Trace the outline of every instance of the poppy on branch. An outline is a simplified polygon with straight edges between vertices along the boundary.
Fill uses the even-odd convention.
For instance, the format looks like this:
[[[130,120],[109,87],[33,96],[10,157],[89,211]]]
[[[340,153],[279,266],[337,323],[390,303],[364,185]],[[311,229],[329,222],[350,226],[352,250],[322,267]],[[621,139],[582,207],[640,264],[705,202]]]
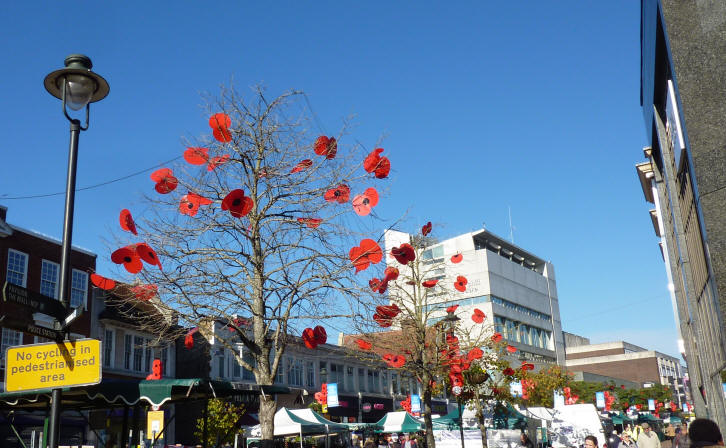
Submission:
[[[129,210],[126,209],[121,210],[119,219],[120,221],[120,225],[123,230],[128,231],[135,235],[138,235],[135,223]]]
[[[244,190],[240,189],[236,189],[228,193],[222,201],[222,210],[229,211],[232,216],[237,218],[241,218],[247,215],[252,209],[254,205],[254,201],[249,197],[245,196]]]
[[[161,194],[167,194],[176,189],[178,184],[178,179],[173,175],[173,171],[168,168],[162,168],[155,171],[150,175],[151,180],[156,183],[155,188],[156,191]]]
[[[337,152],[337,140],[333,137],[319,136],[316,141],[314,145],[314,150],[315,154],[326,157],[326,159],[332,159],[336,156]]]

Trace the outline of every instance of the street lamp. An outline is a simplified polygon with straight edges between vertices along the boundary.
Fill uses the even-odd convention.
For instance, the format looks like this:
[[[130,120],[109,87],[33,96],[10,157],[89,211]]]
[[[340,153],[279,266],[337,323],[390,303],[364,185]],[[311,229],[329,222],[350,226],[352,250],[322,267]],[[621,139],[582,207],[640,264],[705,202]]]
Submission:
[[[109,86],[103,77],[91,71],[92,65],[90,58],[79,54],[72,54],[65,59],[65,68],[54,71],[45,77],[44,86],[51,95],[62,100],[62,107],[64,115],[70,122],[70,138],[65,203],[59,287],[60,302],[67,310],[70,306],[69,287],[70,255],[72,244],[72,235],[78,144],[79,135],[81,130],[87,130],[89,125],[90,103],[100,101],[109,94]],[[49,448],[57,448],[60,411],[61,389],[57,388],[52,390],[51,412],[49,426]],[[71,117],[66,109],[79,110],[86,107],[86,115],[85,126],[81,126],[80,120]],[[61,330],[67,332],[66,325],[59,322],[56,327]]]
[[[454,332],[457,324],[460,320],[460,318],[454,314],[454,310],[450,311],[447,311],[447,316],[443,318],[440,322],[444,325],[448,326],[449,333],[454,337]],[[455,393],[456,398],[458,407],[459,417],[459,421],[461,444],[462,448],[465,448],[464,440],[463,425],[463,418],[462,407],[461,403],[460,396],[461,391],[459,389],[459,393]],[[452,390],[453,393],[453,387]]]

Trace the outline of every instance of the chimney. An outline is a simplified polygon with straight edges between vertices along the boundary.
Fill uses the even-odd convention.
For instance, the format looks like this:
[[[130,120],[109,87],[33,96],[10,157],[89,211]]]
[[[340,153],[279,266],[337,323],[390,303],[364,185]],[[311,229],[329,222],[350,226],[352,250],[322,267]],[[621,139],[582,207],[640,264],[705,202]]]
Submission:
[[[7,207],[0,205],[0,221],[6,222],[7,208]]]

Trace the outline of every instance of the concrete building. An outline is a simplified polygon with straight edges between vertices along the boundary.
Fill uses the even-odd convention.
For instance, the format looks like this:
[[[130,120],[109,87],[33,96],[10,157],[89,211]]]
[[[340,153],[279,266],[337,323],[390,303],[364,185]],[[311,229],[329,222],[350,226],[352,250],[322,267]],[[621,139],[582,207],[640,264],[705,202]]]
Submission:
[[[631,383],[621,383],[628,387],[635,383],[640,387],[645,387],[649,384],[656,383],[668,386],[674,391],[674,399],[680,407],[683,402],[687,400],[685,388],[685,373],[678,359],[659,352],[650,350],[622,341],[605,343],[566,347],[566,364],[568,371],[584,372],[583,381],[591,381],[593,377],[588,375],[598,375],[615,379],[621,379]]]
[[[482,309],[494,325],[494,330],[501,333],[508,342],[519,349],[518,355],[538,365],[555,363],[564,365],[564,342],[561,326],[554,265],[486,230],[480,230],[451,238],[432,245],[423,252],[422,257],[434,279],[462,275],[468,279],[466,291],[458,294],[454,300],[448,293],[435,298],[433,306],[440,310],[442,317],[447,306],[459,304],[462,315],[476,308]],[[406,233],[390,230],[385,233],[385,252],[410,241],[411,236]],[[453,265],[450,259],[455,254],[462,254],[462,261]],[[462,323],[472,324],[467,318]]]
[[[726,58],[726,2],[685,2],[674,0],[641,0],[641,102],[649,147],[645,149],[646,162],[638,165],[637,170],[646,200],[655,206],[649,215],[665,262],[684,357],[687,361],[696,415],[713,419],[722,427],[726,427],[726,403],[721,383],[721,372],[726,366],[724,319],[726,311],[726,168],[726,125],[726,66],[722,63]]]

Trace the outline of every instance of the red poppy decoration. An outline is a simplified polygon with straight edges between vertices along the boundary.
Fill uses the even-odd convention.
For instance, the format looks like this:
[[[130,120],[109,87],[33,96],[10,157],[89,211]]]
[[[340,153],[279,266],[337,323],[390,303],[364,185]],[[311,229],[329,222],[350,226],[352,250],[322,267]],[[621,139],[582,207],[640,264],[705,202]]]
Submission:
[[[416,256],[413,246],[407,243],[403,243],[398,247],[394,247],[391,251],[391,253],[396,260],[401,264],[405,265],[415,260]]]
[[[324,195],[325,200],[329,202],[337,202],[341,204],[348,202],[350,195],[350,189],[346,184],[341,184],[336,187],[328,190]]]
[[[231,121],[230,117],[226,114],[222,113],[218,113],[209,118],[209,126],[213,129],[213,135],[215,139],[223,143],[231,142],[231,134],[229,130],[229,126],[231,126]]]
[[[366,172],[374,174],[376,178],[382,179],[387,177],[390,171],[390,161],[387,157],[379,155],[385,150],[382,148],[375,148],[365,159],[363,165]]]
[[[508,367],[502,371],[503,374],[507,376],[511,376],[515,374],[515,372],[512,368]]]
[[[400,368],[404,366],[406,362],[406,357],[403,355],[394,355],[389,364],[392,367],[396,368]]]
[[[453,313],[457,310],[459,305],[453,305],[448,307],[447,306],[446,311],[448,313]]]
[[[464,383],[463,380],[463,375],[460,373],[456,374],[449,374],[449,377],[452,387],[462,387]]]
[[[456,254],[451,257],[451,262],[455,264],[457,264],[461,262],[463,258],[463,255],[459,253],[460,254]]]
[[[188,332],[185,337],[184,344],[187,349],[191,349],[193,347],[194,343],[194,337],[193,339],[194,334],[199,330],[195,327]]]
[[[305,159],[300,162],[294,167],[292,169],[289,173],[296,173],[304,170],[308,168],[312,167],[313,163],[311,159]]]
[[[314,146],[314,150],[315,154],[326,157],[326,159],[332,159],[336,156],[337,152],[337,140],[333,137],[319,136],[316,141]]]
[[[139,285],[131,287],[131,291],[135,298],[141,301],[149,301],[155,297],[158,293],[158,289],[156,285],[147,284],[145,285]]]
[[[500,333],[495,333],[491,338],[493,342],[497,343],[501,341],[503,338],[502,334]]]
[[[115,281],[102,276],[95,273],[90,274],[90,279],[93,285],[103,290],[109,290],[114,289],[116,285]]]
[[[116,250],[111,255],[111,260],[116,264],[123,264],[125,269],[132,274],[136,274],[141,271],[143,267],[141,259],[138,254],[134,245],[130,246],[126,246]]]
[[[514,353],[517,351],[517,348],[513,346],[507,344],[506,351],[513,354]]]
[[[323,326],[316,326],[313,330],[313,334],[316,342],[318,345],[327,343],[327,333]]]
[[[304,328],[302,335],[302,339],[305,346],[309,349],[315,349],[318,345],[313,328]]]
[[[427,280],[422,282],[422,286],[426,288],[431,288],[435,286],[438,282],[440,280],[436,279],[431,279],[433,280]]]
[[[377,278],[372,278],[369,282],[369,287],[370,287],[372,291],[379,291],[383,287],[384,283],[381,279]]]
[[[310,228],[316,228],[322,223],[322,219],[316,218],[297,218],[297,221],[308,226]]]
[[[383,317],[388,318],[395,318],[399,313],[400,315],[401,309],[395,304],[390,305],[382,305],[376,307],[376,314]]]
[[[366,216],[370,213],[372,208],[376,206],[379,200],[379,196],[377,192],[374,188],[367,188],[363,194],[355,196],[352,203],[355,213],[361,216]]]
[[[356,273],[366,269],[372,264],[378,264],[382,259],[382,251],[379,245],[373,239],[363,239],[359,246],[351,248],[349,253],[349,257],[353,265],[356,269]]]
[[[162,268],[161,263],[156,253],[148,244],[144,243],[136,244],[136,251],[140,258],[145,262],[149,264],[158,266],[161,271]]]
[[[399,275],[399,270],[395,267],[388,266],[384,271],[384,281],[388,282],[389,281],[393,281],[397,279]]]
[[[191,192],[186,195],[182,196],[180,199],[179,209],[180,213],[190,216],[195,216],[197,213],[201,205],[208,205],[212,203],[211,200],[197,194]]]
[[[431,232],[432,228],[432,223],[430,222],[428,222],[422,227],[421,232],[423,236],[426,236]]]
[[[377,314],[373,314],[373,318],[378,324],[380,326],[384,328],[390,327],[392,324],[392,319],[381,316]]]
[[[168,168],[162,168],[151,173],[150,177],[152,181],[156,182],[155,189],[158,193],[163,194],[167,194],[176,189],[178,184],[178,179],[173,176],[173,171]]]
[[[138,235],[135,223],[129,210],[124,208],[120,213],[119,221],[120,219],[120,225],[123,230],[128,231],[135,235]]]
[[[483,354],[483,352],[480,348],[476,347],[474,348],[468,352],[467,357],[468,360],[471,361],[482,358]]]
[[[207,166],[207,171],[212,171],[219,166],[220,166],[228,162],[230,158],[230,154],[226,154],[222,156],[220,156],[212,157],[209,162]]]
[[[235,189],[226,195],[222,202],[222,210],[229,210],[231,215],[237,218],[241,218],[247,215],[252,210],[254,203],[250,197],[245,196],[244,190],[240,189]]]
[[[208,148],[200,147],[188,147],[184,152],[183,156],[185,160],[189,163],[193,165],[202,165],[208,162],[209,158],[208,152]]]
[[[361,350],[369,350],[372,348],[372,344],[369,342],[362,339],[356,339],[355,342]]]
[[[454,284],[455,289],[461,292],[465,292],[468,281],[464,276],[457,276],[456,282]]]
[[[534,370],[534,365],[531,363],[522,362],[521,369],[523,371],[529,371]]]
[[[483,323],[483,322],[486,317],[485,313],[480,310],[481,309],[475,308],[471,317],[471,318],[475,323],[479,324]]]

